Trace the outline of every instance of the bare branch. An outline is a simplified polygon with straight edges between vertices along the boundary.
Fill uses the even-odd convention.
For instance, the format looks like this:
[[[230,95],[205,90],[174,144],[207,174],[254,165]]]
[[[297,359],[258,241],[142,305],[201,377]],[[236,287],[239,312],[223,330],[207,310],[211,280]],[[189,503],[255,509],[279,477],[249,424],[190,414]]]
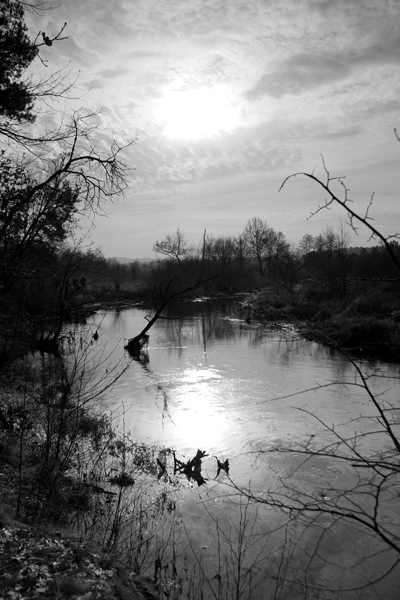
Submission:
[[[329,198],[325,200],[325,204],[321,206],[311,214],[311,217],[325,209],[329,209],[335,202],[347,211],[349,223],[355,233],[358,229],[355,223],[361,223],[371,231],[371,237],[377,238],[382,242],[399,272],[400,272],[400,263],[390,244],[390,240],[394,238],[394,235],[389,236],[385,236],[370,223],[372,219],[369,214],[370,209],[373,203],[373,195],[372,195],[364,215],[360,215],[348,205],[351,201],[348,195],[349,189],[344,185],[342,177],[331,177],[322,157],[323,165],[327,176],[325,182],[318,178],[313,173],[301,172],[296,173],[289,176],[285,179],[279,189],[280,192],[288,180],[300,175],[308,178],[317,183],[324,191],[328,193]],[[339,198],[337,194],[331,189],[330,185],[333,180],[339,180],[344,190],[344,198]]]

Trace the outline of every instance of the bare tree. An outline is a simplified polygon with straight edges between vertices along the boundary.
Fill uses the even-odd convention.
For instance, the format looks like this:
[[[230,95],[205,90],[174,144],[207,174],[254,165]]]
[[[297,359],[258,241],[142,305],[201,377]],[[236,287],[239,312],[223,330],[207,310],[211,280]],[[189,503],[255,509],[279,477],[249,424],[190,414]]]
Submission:
[[[288,249],[288,245],[282,232],[277,232],[264,221],[257,217],[255,217],[248,221],[244,231],[243,236],[246,242],[249,253],[255,260],[258,267],[259,274],[263,276],[268,274],[276,260]]]
[[[41,169],[36,161],[25,161],[14,158],[3,158],[0,165],[2,172],[2,182],[0,187],[1,203],[1,234],[0,253],[3,265],[12,276],[13,271],[7,264],[8,250],[12,248],[13,262],[20,263],[33,244],[45,238],[52,239],[60,233],[56,228],[65,227],[66,222],[72,226],[76,215],[90,212],[94,214],[102,212],[102,201],[105,197],[114,198],[122,195],[127,185],[128,168],[123,155],[131,143],[121,144],[114,142],[110,150],[100,152],[91,144],[91,137],[96,131],[96,124],[89,121],[93,115],[73,117],[73,138],[59,143],[56,158],[48,157],[47,162],[41,161]]]
[[[385,237],[372,223],[373,219],[369,214],[373,204],[374,195],[373,193],[364,214],[360,214],[351,207],[352,201],[349,195],[349,190],[344,181],[345,177],[332,177],[326,166],[324,159],[322,157],[322,161],[326,176],[324,180],[317,177],[314,173],[300,172],[288,176],[281,185],[280,189],[282,189],[289,179],[299,176],[307,177],[313,181],[328,194],[328,198],[310,215],[313,216],[325,209],[329,209],[332,205],[337,204],[344,209],[347,214],[349,225],[356,234],[361,224],[370,231],[371,237],[381,241],[400,274],[400,263],[391,243],[394,240],[400,240],[400,235],[399,231]],[[336,181],[339,183],[342,189],[342,197],[332,189],[332,183]]]
[[[248,221],[243,234],[249,253],[256,261],[260,275],[263,275],[265,270],[264,265],[264,242],[269,230],[268,226],[266,222],[257,217],[255,217]]]
[[[300,239],[299,250],[306,276],[308,278],[310,274],[310,257],[312,252],[314,248],[314,237],[310,234],[305,234],[301,240]]]
[[[98,112],[91,112],[77,113],[73,115],[67,129],[60,138],[51,140],[52,152],[47,145],[42,146],[40,157],[41,177],[28,193],[30,198],[55,180],[67,180],[72,181],[80,188],[85,207],[94,210],[100,210],[101,199],[105,197],[115,198],[121,195],[127,187],[127,177],[130,170],[124,153],[135,142],[131,140],[120,141],[111,137],[108,144],[103,151],[99,149],[100,144],[96,144],[96,135],[98,131]],[[39,167],[39,162],[31,160],[27,163],[27,167],[34,165]]]
[[[186,272],[185,267],[183,263],[184,259],[188,257],[192,251],[186,240],[184,234],[178,227],[174,235],[168,233],[164,239],[155,243],[152,250],[157,254],[160,254],[175,259],[185,274]]]

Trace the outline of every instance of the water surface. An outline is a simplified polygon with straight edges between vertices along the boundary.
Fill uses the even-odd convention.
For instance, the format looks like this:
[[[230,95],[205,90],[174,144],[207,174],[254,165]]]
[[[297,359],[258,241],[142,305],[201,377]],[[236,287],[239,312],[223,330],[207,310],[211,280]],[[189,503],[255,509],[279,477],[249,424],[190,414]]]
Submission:
[[[357,382],[354,367],[345,356],[333,350],[300,338],[291,327],[273,330],[245,322],[246,312],[238,300],[200,298],[194,302],[180,302],[168,310],[167,319],[158,321],[149,332],[148,362],[134,362],[109,393],[101,400],[104,410],[123,413],[124,427],[130,430],[134,439],[148,443],[157,443],[175,448],[181,459],[190,459],[200,448],[210,455],[203,462],[207,486],[193,492],[192,501],[197,502],[200,493],[214,499],[223,493],[214,478],[216,474],[216,457],[230,460],[230,476],[240,485],[250,485],[261,492],[274,485],[279,478],[288,478],[311,492],[317,487],[343,485],[351,475],[349,469],[322,458],[314,459],[299,470],[300,460],[292,455],[263,452],[279,445],[305,444],[310,440],[327,443],[332,437],[331,426],[339,427],[341,435],[350,436],[358,429],[371,433],[377,425],[366,417],[375,416],[364,388],[352,385]],[[124,355],[124,341],[138,334],[146,324],[145,317],[153,312],[143,307],[98,312],[93,323],[98,328],[101,343],[106,343],[113,365]],[[363,367],[372,375],[368,381],[375,394],[384,394],[385,401],[397,401],[400,390],[398,367],[365,361]],[[333,537],[326,536],[332,555],[340,555],[343,563],[348,559],[346,552],[354,556],[350,527],[337,529]],[[198,514],[192,526],[199,540],[207,529],[207,521]],[[281,517],[270,512],[268,518],[277,526]],[[364,439],[372,446],[377,443],[377,438],[372,435]],[[186,503],[182,510],[193,515],[194,507]],[[365,541],[365,551],[372,551],[374,541]],[[234,509],[225,506],[221,513],[228,516]],[[312,543],[304,535],[304,544]],[[391,598],[389,587],[385,597]]]

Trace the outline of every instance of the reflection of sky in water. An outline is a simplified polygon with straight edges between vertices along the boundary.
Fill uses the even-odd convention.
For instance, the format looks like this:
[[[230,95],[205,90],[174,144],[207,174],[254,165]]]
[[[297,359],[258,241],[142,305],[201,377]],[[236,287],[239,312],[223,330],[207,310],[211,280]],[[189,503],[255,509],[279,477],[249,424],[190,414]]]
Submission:
[[[181,379],[182,383],[201,383],[207,380],[220,379],[221,375],[214,369],[209,369],[194,368],[188,369],[183,372]]]
[[[183,431],[194,447],[203,448],[217,448],[229,431],[229,415],[226,411],[221,410],[218,383],[222,377],[215,369],[190,368],[185,370],[182,374],[173,393],[173,403],[176,408],[174,412],[174,421],[179,429]]]
[[[234,459],[244,477],[248,475],[249,465],[254,466],[254,451],[268,448],[280,442],[304,442],[309,435],[321,433],[321,425],[303,411],[309,411],[328,423],[347,422],[350,434],[355,430],[350,420],[365,411],[367,400],[362,390],[356,388],[328,387],[317,392],[307,391],[319,384],[353,379],[352,367],[342,356],[309,341],[286,338],[278,332],[268,332],[245,322],[238,303],[217,301],[211,302],[183,303],[176,308],[176,314],[184,318],[157,322],[150,332],[149,362],[146,366],[135,362],[103,402],[110,409],[117,409],[124,403],[125,425],[136,438],[148,442],[157,442],[176,447],[178,451],[189,453],[200,449]],[[132,337],[145,326],[144,317],[152,311],[135,308],[117,313],[112,311],[95,317],[99,324],[100,343],[106,340],[109,348],[119,345],[113,356],[114,361],[123,356],[123,339]],[[392,381],[388,399],[399,389],[399,382]],[[377,389],[389,387],[383,379],[373,381]],[[259,467],[260,476],[265,477],[265,456]],[[283,401],[276,398],[302,392]],[[279,469],[286,469],[279,459]]]

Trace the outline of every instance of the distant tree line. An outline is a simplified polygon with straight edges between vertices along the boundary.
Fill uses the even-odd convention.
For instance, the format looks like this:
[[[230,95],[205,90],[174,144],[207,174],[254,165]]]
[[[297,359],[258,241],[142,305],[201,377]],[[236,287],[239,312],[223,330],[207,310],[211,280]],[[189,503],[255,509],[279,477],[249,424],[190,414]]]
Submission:
[[[399,298],[400,284],[396,262],[400,260],[400,245],[396,239],[367,248],[350,246],[350,237],[343,223],[335,230],[329,225],[317,236],[305,234],[298,245],[291,245],[282,232],[275,230],[259,217],[253,217],[247,223],[242,233],[236,236],[216,237],[205,232],[199,245],[189,244],[184,233],[178,229],[153,245],[159,260],[142,269],[136,264],[136,274],[148,291],[153,290],[154,297],[173,279],[176,286],[187,287],[190,282],[200,278],[209,280],[203,287],[204,294],[252,292],[250,317],[262,321],[295,319],[302,322],[303,332],[321,330],[320,340],[329,337],[337,343],[370,349],[399,352],[400,346],[400,311]]]
[[[365,248],[352,248],[349,244],[349,236],[342,225],[336,232],[330,225],[317,237],[306,233],[297,246],[289,244],[284,234],[274,229],[257,216],[249,220],[242,233],[236,236],[218,237],[205,233],[202,241],[197,246],[188,244],[185,234],[178,229],[174,234],[168,234],[162,241],[154,243],[154,249],[159,259],[150,271],[157,274],[157,281],[162,274],[165,279],[174,275],[184,278],[202,271],[208,276],[217,275],[216,279],[206,285],[208,290],[220,292],[240,292],[262,287],[285,291],[294,297],[306,286],[311,295],[322,300],[339,298],[344,301],[349,300],[366,282],[387,283],[396,275],[394,266],[382,245]],[[390,243],[398,255],[400,248],[396,240]]]

